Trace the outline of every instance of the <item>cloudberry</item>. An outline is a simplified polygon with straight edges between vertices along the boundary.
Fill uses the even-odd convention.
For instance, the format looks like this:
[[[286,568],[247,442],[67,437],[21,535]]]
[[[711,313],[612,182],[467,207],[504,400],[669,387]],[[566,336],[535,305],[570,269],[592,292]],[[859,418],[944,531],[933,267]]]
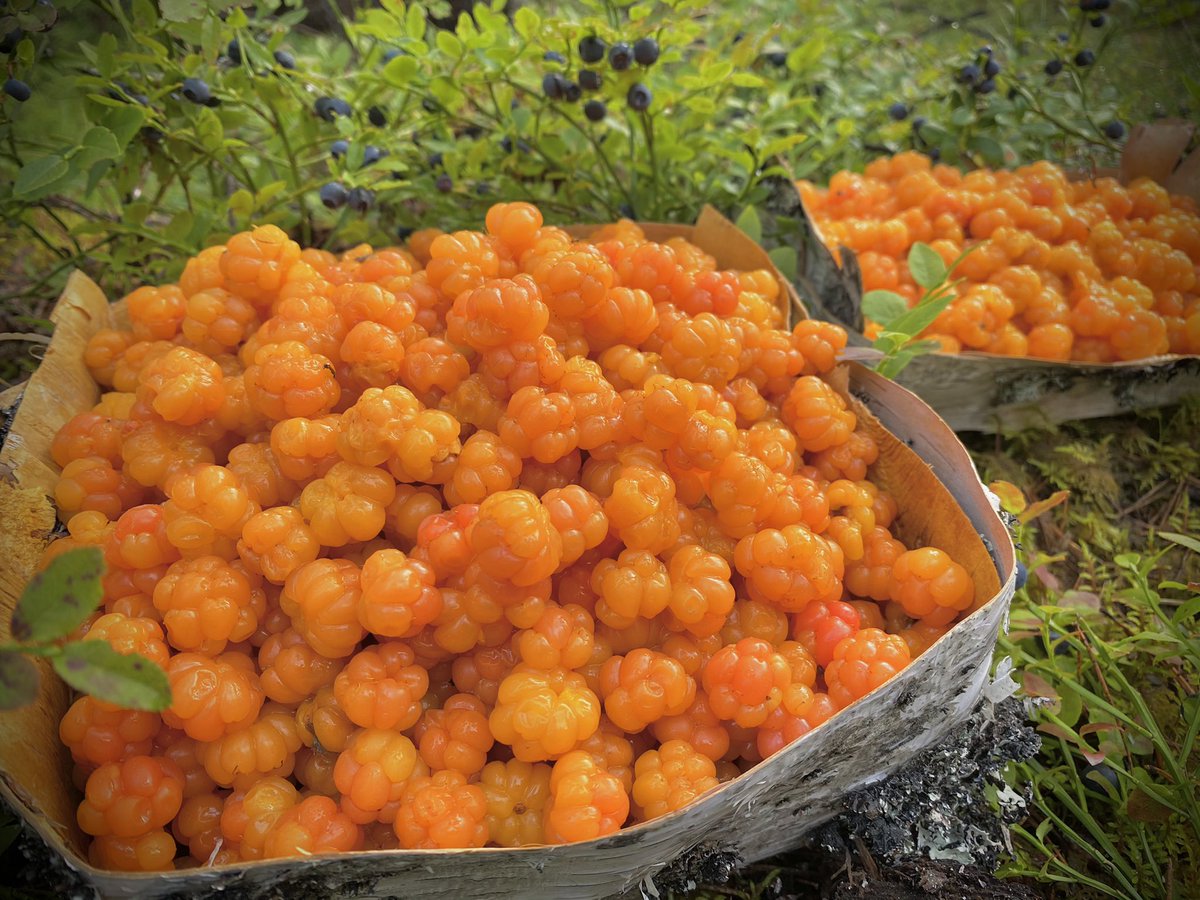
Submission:
[[[674,480],[666,473],[651,466],[629,465],[623,466],[610,494],[604,501],[604,510],[614,531],[627,548],[656,553],[671,547],[679,536]]]
[[[398,481],[441,483],[451,477],[456,466],[455,459],[461,450],[460,436],[461,424],[452,414],[439,410],[422,410],[413,417],[391,443],[391,454],[387,460],[387,468]]]
[[[320,543],[312,529],[306,524],[300,511],[293,506],[280,506],[263,510],[250,517],[243,526],[241,539],[237,543],[238,555],[250,571],[260,574],[273,584],[282,585],[292,573],[302,566],[317,559],[321,549]]]
[[[295,753],[302,745],[293,712],[281,705],[272,703],[264,705],[257,720],[249,726],[202,745],[198,752],[207,773],[218,784],[225,786],[252,783],[265,775],[290,775],[294,765]]]
[[[553,339],[547,335],[540,335],[532,341],[518,341],[487,350],[481,354],[478,365],[478,371],[489,391],[498,398],[507,398],[521,388],[529,386],[554,387],[558,385],[566,369],[566,360]]]
[[[84,800],[78,808],[78,823],[85,833],[98,836],[109,835],[122,838],[138,837],[167,825],[179,811],[183,797],[183,774],[173,762],[160,758],[142,755],[100,766],[88,777]]]
[[[83,765],[96,767],[125,760],[137,756],[146,756],[152,751],[154,739],[161,727],[161,716],[151,712],[121,709],[85,694],[75,701],[64,716],[59,727],[59,737],[70,750],[75,761]]]
[[[290,268],[300,259],[300,247],[275,225],[265,225],[235,235],[227,241],[225,253],[219,257],[219,265],[226,289],[260,308],[267,307],[277,294]]]
[[[458,295],[446,317],[447,339],[455,344],[468,346],[479,352],[521,341],[531,342],[544,333],[548,321],[549,311],[542,299],[537,283],[526,274],[509,279],[490,280],[468,292]]]
[[[416,544],[420,527],[426,518],[443,513],[444,509],[441,495],[435,487],[398,484],[396,492],[396,497],[387,508],[384,530],[386,537],[399,548],[409,552]]]
[[[435,574],[429,566],[394,549],[384,549],[372,554],[363,565],[361,573],[361,592],[358,602],[358,617],[364,628],[373,634],[391,637],[411,637],[439,617],[442,609],[441,591],[435,586]]]
[[[744,577],[751,598],[772,603],[789,612],[801,612],[809,602],[835,599],[841,596],[844,565],[840,548],[802,525],[792,525],[780,530],[766,529],[745,537],[739,542],[735,554],[735,566]]]
[[[302,787],[313,793],[335,798],[339,795],[333,776],[338,754],[314,747],[303,746],[296,752],[293,776]]]
[[[606,713],[613,723],[627,732],[637,732],[665,716],[680,715],[691,705],[696,693],[696,683],[684,670],[680,663],[668,656],[648,649],[636,649],[623,656],[612,656],[601,668],[599,677]]]
[[[575,422],[580,450],[593,450],[617,438],[623,403],[620,396],[604,376],[601,367],[593,361],[582,357],[576,357],[567,361],[559,389],[568,396],[575,412]]]
[[[742,289],[740,273],[729,271],[705,271],[696,276],[692,282],[689,290],[677,299],[682,311],[694,316],[704,313],[710,313],[724,318],[735,312]]]
[[[758,458],[736,451],[729,454],[712,473],[709,483],[708,495],[722,530],[731,537],[742,539],[752,536],[772,512],[775,492],[770,470]]]
[[[169,871],[175,868],[174,858],[177,850],[174,838],[161,828],[133,837],[121,837],[109,834],[95,837],[89,846],[88,859],[94,865],[107,870],[135,872],[154,872]]]
[[[451,392],[471,374],[471,364],[467,357],[442,337],[427,337],[406,346],[404,357],[400,365],[400,375],[398,380],[426,405],[435,405],[445,396]]]
[[[176,729],[165,727],[159,731],[155,741],[155,755],[159,755],[177,765],[184,776],[183,797],[190,798],[215,791],[216,786],[203,767],[199,754],[202,744]]]
[[[791,427],[795,433],[799,447],[808,452],[821,451],[846,442],[855,428],[856,416],[846,409],[845,401],[827,384],[815,375],[798,378],[783,403],[781,410],[783,421]]]
[[[179,558],[179,551],[168,541],[162,506],[155,504],[147,504],[131,508],[123,513],[105,539],[104,547],[105,557],[110,568],[117,567],[147,570],[168,564]]]
[[[687,545],[672,555],[668,568],[671,585],[671,598],[669,607],[673,620],[685,629],[701,637],[717,633],[725,625],[726,619],[734,605],[735,593],[730,581],[731,575],[729,564],[721,557],[697,545]]]
[[[455,688],[461,692],[473,694],[489,706],[494,706],[498,698],[500,682],[510,674],[516,663],[516,653],[508,641],[495,646],[482,646],[455,659],[452,665],[452,677]]]
[[[653,736],[662,744],[675,741],[685,741],[697,752],[714,761],[721,759],[728,753],[730,745],[730,734],[724,723],[712,711],[706,694],[702,690],[697,692],[691,704],[680,714],[661,718],[652,724]]]
[[[833,659],[835,649],[842,639],[856,634],[862,626],[860,615],[854,607],[837,600],[811,602],[794,616],[792,622],[792,637],[804,646],[822,668],[826,668]]]
[[[268,638],[259,649],[257,658],[261,674],[260,681],[263,691],[270,700],[287,705],[295,705],[316,693],[321,688],[332,683],[342,666],[342,661],[321,656],[306,643],[301,635],[293,629],[289,628]]]
[[[550,783],[550,799],[545,808],[544,819],[544,837],[550,844],[560,844],[593,839],[614,833],[623,825],[629,814],[630,802],[627,790],[617,777],[606,770],[593,755],[583,751],[575,751],[560,758],[553,766]]]
[[[335,371],[329,359],[297,341],[286,341],[263,346],[255,353],[253,361],[245,370],[244,381],[247,400],[250,406],[268,419],[276,421],[297,417],[312,418],[328,413],[336,406],[341,394]]]
[[[283,813],[267,831],[263,844],[261,858],[266,859],[285,857],[305,857],[320,853],[349,852],[358,849],[362,843],[362,831],[345,815],[339,812],[334,800],[321,796],[310,796]]]
[[[786,659],[765,641],[757,638],[744,638],[735,644],[724,647],[714,655],[704,667],[702,681],[712,711],[721,719],[733,722],[742,727],[752,728],[762,724],[770,713],[782,703],[785,691],[791,682],[791,671]]]
[[[551,523],[562,540],[562,556],[559,566],[560,570],[572,565],[586,552],[600,545],[609,533],[609,524],[600,500],[593,494],[575,483],[559,488],[553,488],[542,494],[541,501],[549,516]]]
[[[618,391],[643,388],[649,378],[654,375],[666,374],[666,367],[659,354],[648,351],[641,351],[627,344],[620,344],[609,347],[601,353],[598,360],[607,381]]]
[[[59,468],[64,468],[72,461],[90,457],[98,457],[109,461],[116,468],[122,463],[121,448],[124,433],[127,429],[127,423],[116,417],[94,411],[80,412],[65,423],[55,434],[50,446],[50,455]]]
[[[843,708],[881,685],[910,663],[911,657],[907,644],[901,636],[887,634],[877,629],[867,628],[843,639],[835,648],[834,658],[825,669],[825,679],[828,686],[830,699],[839,708]]]
[[[186,310],[187,299],[183,291],[175,285],[147,286],[138,288],[123,298],[136,340],[171,340],[177,335]]]
[[[378,466],[388,460],[404,431],[423,408],[409,389],[396,385],[383,388],[370,388],[363,392],[355,402],[342,416],[338,424],[337,449],[344,460],[365,466]]]
[[[113,387],[116,370],[123,361],[125,352],[137,341],[131,332],[111,329],[100,329],[88,340],[83,353],[83,361],[98,384],[107,387]],[[135,386],[127,383],[128,387]]]
[[[740,349],[737,339],[725,320],[706,312],[677,324],[661,351],[663,360],[669,371],[678,377],[711,385],[720,389],[738,374]]]
[[[745,637],[757,637],[777,646],[787,639],[790,624],[787,615],[777,607],[769,603],[748,599],[738,599],[734,604],[720,633],[722,645],[735,643]]]
[[[576,669],[586,664],[592,655],[594,640],[594,619],[583,607],[573,605],[559,606],[549,604],[533,626],[518,633],[514,646],[522,662],[533,668],[547,671],[556,668]]]
[[[481,772],[480,785],[484,792],[487,805],[487,822],[490,841],[504,847],[519,847],[545,843],[543,824],[544,811],[549,799],[550,789],[551,767],[544,763],[530,763],[514,759],[507,761],[493,761],[486,764]]]
[[[440,409],[451,414],[462,424],[495,432],[498,431],[500,421],[506,410],[506,404],[494,396],[488,389],[483,374],[475,373],[466,378],[451,392],[441,399],[438,405]]]
[[[394,819],[405,785],[411,778],[423,775],[426,771],[411,740],[393,730],[364,728],[355,732],[337,758],[333,773],[334,782],[341,795],[341,809],[354,822],[364,825],[373,821],[390,822]]]
[[[645,752],[637,759],[632,794],[636,819],[643,821],[653,819],[682,808],[718,785],[715,766],[712,760],[682,740],[671,740],[662,744],[658,749]]]
[[[490,727],[496,739],[511,746],[516,758],[532,762],[559,757],[571,750],[594,733],[599,724],[600,702],[580,674],[561,668],[542,671],[521,663],[500,683],[496,706],[489,718]]]
[[[427,710],[416,728],[420,756],[432,771],[453,770],[471,778],[484,768],[494,741],[488,725],[487,708],[479,698],[469,694],[455,694],[447,699],[440,709]]]
[[[422,711],[421,700],[429,688],[428,672],[415,663],[412,648],[400,641],[389,641],[368,647],[355,654],[334,681],[334,693],[339,706],[350,720],[361,727],[405,730],[416,723]]]
[[[295,807],[300,801],[299,793],[290,782],[280,776],[267,776],[245,789],[237,790],[226,799],[221,818],[221,830],[226,839],[238,843],[240,857],[245,860],[262,858],[265,840],[272,827],[289,810]]]
[[[328,415],[313,419],[299,417],[283,420],[272,427],[269,441],[271,451],[282,475],[296,482],[305,482],[323,475],[339,460],[338,441],[342,416]]]
[[[836,365],[838,356],[846,346],[847,336],[845,329],[837,325],[813,319],[804,319],[797,323],[792,331],[793,342],[804,358],[805,363],[802,375],[823,375],[832,371]]]
[[[893,562],[889,584],[889,592],[891,599],[900,603],[908,615],[931,625],[947,624],[955,619],[959,613],[969,609],[974,599],[974,585],[968,572],[959,564],[953,561],[945,552],[933,547],[924,547],[903,553]]]
[[[165,666],[168,660],[169,652],[164,639],[163,631],[158,622],[149,617],[134,617],[115,612],[102,615],[93,622],[84,636],[83,640],[105,640],[116,652],[127,655],[136,653],[161,666]]]
[[[558,391],[547,391],[540,387],[529,386],[522,388],[513,394],[498,425],[500,439],[522,457],[531,457],[543,463],[552,463],[573,451],[579,443],[575,408],[569,395]]]
[[[226,560],[214,555],[174,562],[154,589],[153,602],[163,617],[163,622],[169,643],[178,650],[199,652],[212,656],[220,654],[228,643],[246,640],[257,630],[260,615],[265,614],[265,598],[261,592],[253,591],[246,577]]]
[[[485,218],[485,226],[488,234],[498,239],[512,256],[518,256],[533,244],[543,223],[542,214],[536,206],[526,202],[496,203],[488,211]]]
[[[844,479],[855,481],[863,481],[867,476],[868,469],[879,457],[879,447],[869,435],[855,430],[845,442],[816,453],[810,454],[808,458],[809,463],[829,482]]]
[[[496,493],[486,498],[478,509],[478,515],[470,529],[469,540],[476,562],[484,573],[495,579],[509,581],[518,586],[530,586],[553,574],[562,559],[562,541],[547,508],[529,491],[511,490]]]
[[[185,347],[176,347],[147,362],[138,375],[137,397],[139,401],[149,406],[165,420],[186,426],[197,424],[213,416],[224,401],[224,377],[219,365],[201,353]]]
[[[615,273],[605,256],[594,246],[587,244],[575,244],[570,249],[551,252],[539,258],[529,272],[540,288],[545,302],[553,314],[564,319],[578,319],[587,317],[604,302],[608,292],[615,284]]]
[[[357,617],[360,586],[360,570],[353,562],[335,559],[319,559],[299,567],[289,576],[279,599],[281,609],[291,618],[293,626],[309,645],[324,657],[341,658],[351,655],[366,633]]]
[[[245,299],[219,288],[211,288],[191,295],[186,301],[185,314],[180,323],[179,329],[185,342],[194,349],[211,356],[233,351],[259,328],[259,316],[255,307]]]
[[[85,510],[94,510],[102,513],[111,520],[115,520],[126,510],[141,503],[145,494],[143,486],[115,468],[110,460],[96,456],[73,459],[65,465],[54,490],[55,502],[60,511],[69,514]]]
[[[531,492],[540,497],[553,489],[566,487],[578,482],[582,466],[582,453],[577,449],[551,463],[543,463],[533,459],[523,459],[521,474],[517,481],[517,487]]]
[[[918,621],[911,626],[900,631],[900,636],[905,640],[910,652],[910,656],[914,659],[921,655],[950,629],[950,623],[944,624],[933,624],[923,621]]]
[[[339,547],[351,542],[371,540],[382,531],[386,518],[386,508],[395,497],[395,483],[391,476],[374,467],[342,461],[335,464],[321,477],[307,484],[300,495],[299,509],[317,539],[325,547]]]
[[[463,293],[481,287],[490,279],[496,278],[499,273],[500,260],[494,247],[487,236],[475,232],[459,231],[452,234],[440,234],[433,239],[429,246],[430,257],[424,268],[430,284],[447,299],[455,300]],[[422,254],[414,253],[419,260]]]
[[[190,856],[199,863],[206,863],[218,848],[218,841],[224,841],[220,828],[220,820],[224,804],[224,798],[214,793],[206,793],[187,798],[183,801],[180,811],[172,824],[172,832],[177,840],[188,847]]]
[[[155,420],[148,420],[132,425],[122,444],[121,453],[124,464],[123,472],[145,487],[164,488],[173,476],[197,464],[214,462],[214,450],[202,434],[178,425]]]
[[[228,652],[214,658],[191,652],[182,652],[171,657],[167,666],[167,674],[172,693],[172,704],[163,714],[163,720],[169,727],[181,729],[197,741],[215,741],[226,733],[244,728],[256,720],[263,702],[263,694],[251,659],[242,653]]]
[[[232,543],[241,533],[244,525],[258,510],[237,475],[224,466],[199,464],[171,478],[166,487],[167,500],[163,505],[167,539],[184,554],[190,556],[208,554],[232,548]]]
[[[311,697],[301,702],[296,711],[296,719],[302,744],[328,752],[338,753],[344,750],[355,731],[355,727],[346,716],[337,702],[332,687],[327,686],[321,688]]]
[[[653,297],[646,291],[626,286],[613,288],[608,291],[603,302],[594,309],[583,321],[584,332],[591,347],[595,350],[603,350],[620,343],[637,347],[654,333],[659,320]]]
[[[488,841],[487,802],[483,789],[477,784],[468,784],[466,776],[457,771],[446,770],[413,779],[406,785],[394,823],[394,827],[401,846],[407,849],[443,849],[483,847]]]
[[[479,507],[473,504],[460,504],[445,512],[428,516],[420,524],[417,531],[417,551],[421,552],[440,580],[464,573],[472,556],[472,548],[469,533],[478,517]]]

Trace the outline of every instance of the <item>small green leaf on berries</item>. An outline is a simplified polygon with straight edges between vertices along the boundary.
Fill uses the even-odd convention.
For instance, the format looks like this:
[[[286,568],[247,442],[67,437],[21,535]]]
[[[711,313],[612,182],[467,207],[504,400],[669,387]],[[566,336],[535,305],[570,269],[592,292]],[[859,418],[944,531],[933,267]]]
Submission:
[[[747,206],[738,217],[736,221],[736,226],[748,236],[757,243],[761,241],[762,235],[762,228],[760,219],[756,209],[752,206]]]
[[[944,281],[948,273],[947,267],[939,254],[927,244],[920,242],[913,244],[908,257],[908,265],[913,278],[919,285],[927,290],[932,289]]]
[[[11,631],[16,640],[41,642],[57,640],[66,636],[84,622],[100,603],[102,598],[101,578],[105,570],[103,555],[99,547],[81,547],[60,554],[42,571],[36,574],[27,585],[13,613]]]
[[[166,674],[161,667],[140,654],[120,654],[103,640],[86,640],[68,644],[61,655],[51,658],[55,670],[70,686],[97,698],[125,708],[160,712],[171,704],[171,693]]]
[[[0,710],[12,710],[32,703],[36,698],[38,690],[38,673],[33,663],[17,650],[0,650]]]
[[[885,290],[872,290],[863,295],[861,305],[863,314],[870,319],[885,328],[906,312],[908,308],[907,301],[901,296],[893,292]]]

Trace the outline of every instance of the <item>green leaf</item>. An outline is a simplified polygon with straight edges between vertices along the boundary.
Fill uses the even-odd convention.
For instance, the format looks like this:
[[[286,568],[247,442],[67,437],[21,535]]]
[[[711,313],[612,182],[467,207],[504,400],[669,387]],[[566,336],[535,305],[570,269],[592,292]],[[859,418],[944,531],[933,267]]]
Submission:
[[[1186,535],[1171,532],[1159,531],[1159,536],[1179,545],[1195,552],[1200,553],[1200,540]]]
[[[56,155],[32,159],[19,170],[13,186],[13,199],[35,200],[48,194],[70,177],[70,167],[62,157]]]
[[[908,266],[913,279],[922,287],[929,290],[941,284],[949,273],[941,256],[927,244],[920,242],[915,242],[910,250],[908,257]]]
[[[426,33],[426,10],[420,3],[410,3],[405,18],[405,32],[408,37],[416,40],[423,41]]]
[[[127,104],[122,104],[119,108],[111,109],[104,114],[103,120],[105,125],[110,129],[121,148],[125,147],[137,133],[145,119],[145,114],[141,108]]]
[[[103,640],[85,640],[68,644],[61,655],[51,658],[54,669],[67,684],[83,692],[128,709],[161,711],[171,704],[171,691],[165,672],[149,659],[138,654],[120,654]]]
[[[541,26],[541,19],[537,12],[528,6],[522,6],[515,12],[513,22],[514,28],[519,36],[526,40],[530,40],[537,35]]]
[[[889,327],[889,331],[903,334],[909,337],[918,335],[928,328],[954,298],[953,294],[949,292],[936,299],[923,301],[907,312],[892,321]]]
[[[218,153],[223,149],[224,131],[221,121],[217,114],[210,108],[202,108],[198,114],[195,129],[197,138],[202,147],[214,155]]]
[[[396,56],[386,64],[382,72],[383,79],[389,84],[395,87],[405,87],[417,73],[419,66],[417,58],[406,55]]]
[[[438,31],[435,40],[438,50],[448,57],[455,58],[461,56],[463,49],[462,41],[453,33],[446,31]]]
[[[175,22],[187,22],[197,20],[203,16],[206,6],[204,0],[160,0],[160,5],[164,19]]]
[[[77,147],[72,150],[69,158],[73,169],[80,170],[89,167],[101,160],[118,158],[121,154],[121,148],[114,133],[109,129],[103,126],[93,126],[84,135]]]
[[[757,243],[761,241],[762,233],[761,221],[756,210],[753,206],[747,206],[738,217],[735,224],[741,230]]]
[[[790,280],[795,280],[798,275],[798,255],[795,247],[785,246],[780,246],[769,251],[768,255],[782,275]]]
[[[16,640],[44,642],[63,638],[84,622],[100,603],[102,598],[101,577],[105,570],[103,554],[98,547],[82,547],[59,554],[47,567],[32,578],[24,590],[13,613],[11,631]]]
[[[872,290],[863,295],[861,303],[862,312],[867,317],[885,328],[908,310],[907,301],[901,296],[893,292],[885,290]]]
[[[0,650],[0,710],[11,710],[33,703],[37,696],[39,679],[37,670],[32,662],[24,655],[16,650]]]

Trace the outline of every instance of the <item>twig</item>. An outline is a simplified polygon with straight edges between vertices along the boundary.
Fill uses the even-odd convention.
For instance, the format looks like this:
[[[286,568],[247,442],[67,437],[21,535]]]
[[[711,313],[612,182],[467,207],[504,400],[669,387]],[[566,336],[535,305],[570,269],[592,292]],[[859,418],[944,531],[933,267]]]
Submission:
[[[37,333],[0,332],[0,342],[20,341],[43,344],[49,344],[51,340],[50,336]]]

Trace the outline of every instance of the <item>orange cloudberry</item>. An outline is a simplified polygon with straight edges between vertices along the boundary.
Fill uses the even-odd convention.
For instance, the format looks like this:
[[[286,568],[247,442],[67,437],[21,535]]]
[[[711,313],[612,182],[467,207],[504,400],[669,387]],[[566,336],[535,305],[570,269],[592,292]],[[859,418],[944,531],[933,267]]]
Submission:
[[[483,789],[478,784],[469,784],[465,775],[458,771],[446,770],[413,779],[406,785],[394,823],[395,831],[401,846],[407,849],[441,849],[483,847],[488,841],[487,802]]]
[[[504,847],[518,847],[545,843],[543,824],[544,812],[550,793],[551,767],[544,763],[532,763],[514,760],[488,762],[481,771],[480,782],[487,805],[487,822],[490,841]]]
[[[111,835],[122,838],[138,837],[167,825],[179,811],[183,797],[183,774],[173,762],[162,758],[141,755],[100,766],[88,777],[84,800],[78,808],[78,822],[83,832],[96,836]]]
[[[838,708],[843,708],[881,685],[894,676],[910,662],[911,656],[907,645],[902,637],[888,634],[877,629],[867,628],[841,640],[835,649],[834,658],[824,670],[830,698]]]
[[[400,641],[389,641],[364,648],[353,657],[335,679],[334,694],[339,706],[350,720],[361,727],[405,730],[416,723],[422,711],[421,700],[429,688],[428,672],[416,663],[411,647]]]
[[[294,628],[321,655],[333,658],[341,658],[351,655],[365,634],[357,614],[360,586],[360,570],[353,562],[339,559],[318,559],[295,570],[288,578],[279,599],[281,609],[290,617]]]
[[[798,612],[814,601],[835,599],[841,596],[844,564],[840,548],[802,525],[792,525],[782,529],[766,529],[745,537],[739,542],[735,554],[735,564],[739,573],[744,575],[751,598],[773,603],[788,612]]]
[[[931,547],[924,547],[902,553],[893,563],[889,583],[890,598],[901,604],[908,615],[932,625],[946,624],[953,621],[960,613],[970,608],[974,598],[974,585],[968,572],[941,550]]]
[[[138,375],[137,398],[165,420],[186,426],[195,425],[213,416],[221,406],[225,395],[224,376],[219,365],[203,354],[185,347],[176,347],[147,362]]]
[[[594,733],[599,724],[600,702],[580,674],[561,668],[539,670],[520,663],[500,684],[496,706],[489,718],[490,727],[496,739],[511,746],[516,758],[532,762],[555,758],[567,753]]]
[[[425,774],[425,769],[411,740],[391,729],[364,728],[355,732],[338,756],[333,772],[334,783],[341,796],[341,809],[354,822],[365,825],[373,821],[390,822],[394,820],[405,785],[413,777]]]
[[[624,823],[629,814],[630,803],[628,791],[617,777],[605,769],[594,756],[584,751],[575,751],[560,758],[553,766],[550,783],[550,798],[544,812],[544,837],[551,844],[561,844],[592,839],[616,832]]]
[[[764,640],[750,637],[718,650],[704,667],[702,681],[712,711],[720,718],[746,728],[752,728],[762,724],[771,711],[778,707],[783,700],[784,692],[791,683],[791,671],[786,659]]]
[[[682,808],[718,785],[715,766],[712,760],[682,740],[672,740],[662,744],[658,749],[648,750],[637,759],[632,794],[635,817],[643,822]]]

